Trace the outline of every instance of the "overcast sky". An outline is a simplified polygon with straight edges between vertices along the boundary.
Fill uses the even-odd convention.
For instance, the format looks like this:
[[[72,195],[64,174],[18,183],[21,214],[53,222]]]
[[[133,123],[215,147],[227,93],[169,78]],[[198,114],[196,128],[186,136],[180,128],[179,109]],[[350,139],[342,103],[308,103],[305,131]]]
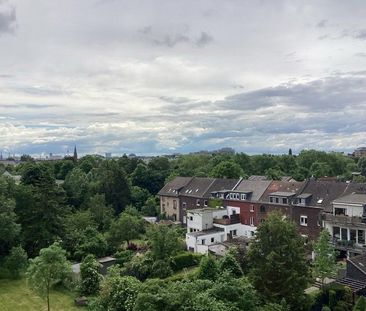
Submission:
[[[158,154],[230,147],[249,153],[286,153],[291,146],[295,153],[305,148],[343,151],[348,152],[366,143],[366,0],[297,1],[291,0],[209,0],[145,0],[0,0],[0,150],[18,153],[38,154],[51,152],[61,154],[77,145],[80,153],[115,153]]]

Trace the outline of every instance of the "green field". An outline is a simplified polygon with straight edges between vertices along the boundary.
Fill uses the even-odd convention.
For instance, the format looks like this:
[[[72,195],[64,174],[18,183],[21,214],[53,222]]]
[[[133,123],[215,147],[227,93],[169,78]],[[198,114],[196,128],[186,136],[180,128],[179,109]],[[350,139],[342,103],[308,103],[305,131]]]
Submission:
[[[40,311],[47,310],[46,302],[40,298],[28,288],[24,279],[20,280],[0,280],[0,311]],[[50,305],[52,311],[64,311],[68,310],[73,311],[84,311],[84,308],[75,307],[73,301],[74,295],[66,290],[60,291],[53,291],[50,296]]]

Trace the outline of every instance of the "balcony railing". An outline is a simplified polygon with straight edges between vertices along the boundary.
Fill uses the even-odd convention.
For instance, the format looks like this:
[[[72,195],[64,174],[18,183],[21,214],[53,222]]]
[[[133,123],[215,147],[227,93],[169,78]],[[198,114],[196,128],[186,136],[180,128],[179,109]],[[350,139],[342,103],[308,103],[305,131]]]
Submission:
[[[365,219],[361,217],[353,216],[339,215],[335,215],[326,213],[324,214],[323,215],[323,220],[331,222],[335,224],[344,225],[346,226],[349,225],[357,226],[366,228],[366,226]]]
[[[224,225],[228,225],[240,223],[240,221],[239,214],[233,214],[235,215],[231,215],[230,218],[223,218],[217,219],[216,217],[213,221],[213,223],[218,224]]]

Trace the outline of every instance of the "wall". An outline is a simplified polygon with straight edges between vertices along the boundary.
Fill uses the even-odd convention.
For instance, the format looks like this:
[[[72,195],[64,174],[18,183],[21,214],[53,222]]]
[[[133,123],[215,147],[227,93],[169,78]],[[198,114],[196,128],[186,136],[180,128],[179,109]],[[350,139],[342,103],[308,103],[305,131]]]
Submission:
[[[308,236],[308,240],[316,240],[319,236],[322,229],[321,224],[321,208],[312,207],[296,206],[292,206],[292,219],[295,223],[300,234]],[[307,216],[307,226],[300,225],[300,216]]]
[[[171,219],[175,221],[179,221],[181,214],[179,208],[179,199],[178,197],[160,196],[160,207],[161,213],[165,213],[166,216]],[[174,200],[176,203],[176,207],[174,207]]]
[[[195,236],[192,234],[186,234],[186,240],[187,250],[205,254],[208,252],[208,246],[217,243],[223,242],[227,240],[227,235],[223,232],[210,232],[210,233],[203,235]],[[204,244],[202,244],[202,239],[206,240]],[[213,241],[210,240],[213,239]]]

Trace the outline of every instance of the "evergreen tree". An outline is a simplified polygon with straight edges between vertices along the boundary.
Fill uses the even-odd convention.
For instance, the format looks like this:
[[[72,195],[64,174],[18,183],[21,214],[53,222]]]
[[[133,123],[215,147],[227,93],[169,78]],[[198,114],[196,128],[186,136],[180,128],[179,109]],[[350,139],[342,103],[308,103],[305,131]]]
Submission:
[[[220,273],[224,272],[228,272],[231,276],[238,277],[239,277],[243,276],[243,272],[240,266],[234,256],[230,254],[226,254],[219,262],[218,268],[219,268]]]
[[[216,280],[219,272],[216,261],[212,256],[209,255],[202,257],[199,267],[198,275],[196,276],[200,279],[204,279],[211,280],[213,281]]]

